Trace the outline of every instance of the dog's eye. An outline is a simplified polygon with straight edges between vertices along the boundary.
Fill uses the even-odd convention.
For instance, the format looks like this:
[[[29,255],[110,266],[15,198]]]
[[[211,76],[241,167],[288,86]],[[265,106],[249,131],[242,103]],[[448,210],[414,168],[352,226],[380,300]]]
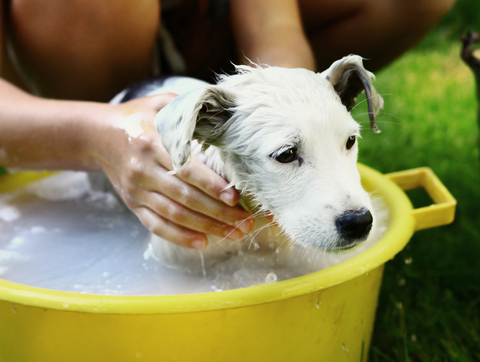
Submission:
[[[356,136],[352,135],[354,136],[350,136],[347,141],[346,146],[347,150],[350,150],[354,145],[356,141]]]
[[[297,150],[295,147],[293,148],[288,149],[277,155],[274,155],[273,158],[277,161],[281,163],[289,163],[294,161],[297,160]]]

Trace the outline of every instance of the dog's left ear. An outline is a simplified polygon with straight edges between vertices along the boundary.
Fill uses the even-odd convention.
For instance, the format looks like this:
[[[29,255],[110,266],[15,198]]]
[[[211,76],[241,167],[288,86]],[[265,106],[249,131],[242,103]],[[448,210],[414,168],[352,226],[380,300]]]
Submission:
[[[376,133],[381,133],[376,124],[376,116],[383,107],[384,103],[383,99],[377,92],[372,83],[375,78],[374,74],[368,71],[364,68],[362,58],[357,55],[349,55],[333,63],[328,69],[320,74],[331,82],[335,90],[341,98],[342,103],[346,106],[349,112],[355,105],[357,96],[365,90],[368,105],[370,124],[372,131]]]
[[[174,173],[189,160],[191,152],[191,142],[194,138],[202,144],[202,150],[217,143],[225,131],[226,127],[224,127],[231,115],[230,110],[234,105],[234,97],[222,88],[214,85],[203,88],[196,89],[177,97],[161,110],[157,115],[155,119],[155,124],[163,145],[172,158],[173,172]]]

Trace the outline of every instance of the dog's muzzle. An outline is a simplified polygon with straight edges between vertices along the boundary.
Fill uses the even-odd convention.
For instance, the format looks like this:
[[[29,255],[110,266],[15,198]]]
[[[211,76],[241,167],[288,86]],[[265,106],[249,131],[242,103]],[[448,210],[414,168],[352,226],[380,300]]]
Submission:
[[[359,210],[349,210],[339,217],[337,219],[335,223],[336,225],[337,231],[341,239],[338,245],[339,248],[345,248],[352,247],[357,243],[366,240],[372,227],[373,217],[369,210],[363,208]]]

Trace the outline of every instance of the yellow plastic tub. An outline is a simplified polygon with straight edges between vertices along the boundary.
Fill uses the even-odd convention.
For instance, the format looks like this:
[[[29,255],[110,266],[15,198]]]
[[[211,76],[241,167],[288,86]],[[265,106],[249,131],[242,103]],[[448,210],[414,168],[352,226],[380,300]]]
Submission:
[[[453,221],[456,201],[429,168],[424,168],[384,175],[365,166],[359,165],[364,187],[383,196],[391,216],[391,223],[385,236],[369,250],[345,262],[325,270],[290,280],[242,289],[211,293],[169,296],[112,296],[90,295],[54,291],[26,286],[0,280],[0,362],[30,362],[151,361],[232,362],[236,361],[287,362],[319,361],[323,362],[366,361],[371,337],[384,264],[402,250],[416,230],[447,224]],[[403,190],[424,187],[436,204],[415,210]],[[27,173],[0,177],[0,192],[5,192],[44,175]]]

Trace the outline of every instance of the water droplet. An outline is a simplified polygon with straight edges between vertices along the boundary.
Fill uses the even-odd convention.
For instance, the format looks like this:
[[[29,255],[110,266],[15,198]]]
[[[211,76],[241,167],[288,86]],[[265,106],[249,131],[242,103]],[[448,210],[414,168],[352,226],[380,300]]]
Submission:
[[[342,344],[342,347],[344,351],[345,351],[348,355],[349,351],[345,344]]]
[[[410,264],[413,262],[413,258],[411,257],[409,257],[405,259],[405,264],[409,265]]]
[[[203,251],[200,251],[200,256],[202,271],[203,278],[205,278],[207,273],[206,271],[205,264],[204,256]]]
[[[271,272],[269,273],[268,273],[265,279],[265,283],[271,283],[277,281],[277,275],[275,273]]]
[[[14,306],[13,305],[11,309],[12,313],[16,313],[17,311],[16,307]]]
[[[322,302],[320,299],[318,299],[316,305],[317,309],[320,309]]]

